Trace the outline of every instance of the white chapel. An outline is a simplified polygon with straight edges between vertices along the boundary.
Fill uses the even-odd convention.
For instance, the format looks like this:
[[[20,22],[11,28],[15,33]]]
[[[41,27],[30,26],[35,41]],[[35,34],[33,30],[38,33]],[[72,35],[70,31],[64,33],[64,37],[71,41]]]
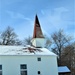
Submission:
[[[28,45],[24,47],[25,46],[8,46],[0,45],[0,75],[58,75],[58,71],[57,60],[57,55],[53,53],[49,50],[45,48],[44,47],[45,43],[45,39],[43,35],[43,34],[39,21],[37,15],[35,17],[34,29],[33,33],[33,37],[31,41],[32,45]]]

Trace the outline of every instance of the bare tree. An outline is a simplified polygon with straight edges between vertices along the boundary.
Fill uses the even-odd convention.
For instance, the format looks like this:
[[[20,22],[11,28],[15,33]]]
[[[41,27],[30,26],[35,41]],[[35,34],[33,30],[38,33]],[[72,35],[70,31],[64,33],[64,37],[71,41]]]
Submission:
[[[14,29],[8,26],[5,31],[4,30],[1,34],[1,40],[2,40],[1,44],[4,45],[14,45],[15,43],[15,41],[17,37],[16,32],[15,34]]]
[[[62,61],[61,59],[61,65],[65,65],[68,66],[71,71],[71,74],[69,75],[75,75],[75,44],[73,44],[66,46],[63,50],[61,56]]]
[[[52,37],[53,43],[52,51],[57,54],[59,59],[60,59],[60,65],[61,63],[61,53],[64,47],[69,44],[69,42],[72,40],[71,37],[65,35],[67,34],[64,34],[63,30],[59,30],[59,31],[52,34],[51,37]]]
[[[24,46],[27,45],[31,45],[31,41],[32,37],[28,36],[30,37],[28,37],[23,40],[23,44]]]
[[[16,39],[15,42],[14,46],[15,45],[22,45],[22,41],[18,39]]]
[[[45,44],[45,48],[49,49],[50,48],[52,43],[50,39],[51,38],[48,38],[45,34],[45,40],[46,40]]]
[[[30,37],[28,37],[23,40],[23,44],[24,46],[27,45],[32,45],[31,41],[32,37],[28,36]],[[45,39],[46,39],[45,48],[49,48],[51,46],[51,42],[49,38],[45,35],[46,36]]]
[[[1,37],[0,39],[0,46],[1,44]],[[1,31],[0,33],[0,38],[1,36]]]

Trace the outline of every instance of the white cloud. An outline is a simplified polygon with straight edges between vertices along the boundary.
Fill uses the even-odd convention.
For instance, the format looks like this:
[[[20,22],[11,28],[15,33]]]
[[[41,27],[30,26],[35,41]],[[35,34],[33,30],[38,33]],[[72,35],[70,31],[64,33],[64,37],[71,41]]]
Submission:
[[[63,7],[58,7],[60,8],[55,8],[54,10],[56,14],[60,14],[61,16],[61,13],[70,11],[68,9]]]
[[[75,24],[74,24],[75,22],[71,20],[68,20],[68,17],[67,16],[69,16],[68,14],[67,16],[64,14],[69,12],[70,13],[70,11],[67,8],[64,8],[64,7],[59,7],[59,8],[52,9],[50,10],[51,9],[41,10],[41,14],[42,14],[42,16],[41,19],[40,19],[41,21],[40,21],[42,26],[43,26],[44,30],[42,31],[47,32],[49,35],[52,32],[59,30],[59,29],[64,29],[65,32],[67,30],[67,32],[70,32],[70,27],[71,27],[71,31],[72,31],[72,26],[74,26]],[[62,17],[66,16],[66,19],[63,19]],[[63,15],[64,15],[64,16]],[[70,18],[70,17],[69,17]],[[45,30],[45,31],[44,30]],[[72,33],[72,32],[71,32]]]
[[[24,16],[23,14],[10,11],[6,11],[9,16],[14,19],[24,19],[30,21],[31,19]]]
[[[55,26],[60,26],[58,25],[62,26],[63,23],[67,22],[68,24],[68,21],[64,21],[63,21],[62,17],[62,13],[68,12],[69,10],[63,7],[59,7],[61,8],[56,8],[52,10],[47,10],[49,9],[45,10],[43,10],[40,12],[45,16],[41,19],[46,20],[42,22],[48,21],[46,22],[50,23]],[[71,24],[72,22],[69,21]],[[43,13],[44,13],[45,14],[43,14]]]
[[[44,16],[45,13],[44,10],[41,10],[41,12]]]

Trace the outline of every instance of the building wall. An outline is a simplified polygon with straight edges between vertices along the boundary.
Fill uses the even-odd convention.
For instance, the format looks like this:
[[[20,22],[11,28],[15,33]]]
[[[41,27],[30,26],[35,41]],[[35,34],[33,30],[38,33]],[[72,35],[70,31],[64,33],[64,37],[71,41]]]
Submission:
[[[26,75],[38,75],[37,71],[38,72],[39,71],[42,73],[39,75],[59,75],[57,74],[58,70],[57,72],[57,66],[56,57],[54,56],[44,56],[46,55],[42,56],[35,55],[33,56],[34,55],[28,56],[23,56],[25,55],[21,56],[23,55],[19,56],[0,56],[0,65],[2,65],[2,67],[3,75],[21,75],[20,72],[20,64],[27,64],[27,72],[28,74]],[[41,61],[37,61],[38,56],[39,57],[41,57]]]

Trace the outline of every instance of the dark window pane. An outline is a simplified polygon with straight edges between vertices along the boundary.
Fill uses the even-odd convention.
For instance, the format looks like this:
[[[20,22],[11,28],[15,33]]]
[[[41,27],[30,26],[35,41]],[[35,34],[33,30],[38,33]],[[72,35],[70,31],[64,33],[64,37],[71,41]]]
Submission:
[[[27,69],[27,65],[25,64],[23,64],[19,67],[22,69]]]
[[[41,58],[38,58],[38,61],[41,61]]]
[[[0,71],[0,75],[2,75],[2,71]]]
[[[2,65],[0,65],[0,70],[2,70]]]
[[[40,74],[40,71],[38,71],[38,74]]]
[[[21,75],[27,75],[27,71],[21,71]]]

